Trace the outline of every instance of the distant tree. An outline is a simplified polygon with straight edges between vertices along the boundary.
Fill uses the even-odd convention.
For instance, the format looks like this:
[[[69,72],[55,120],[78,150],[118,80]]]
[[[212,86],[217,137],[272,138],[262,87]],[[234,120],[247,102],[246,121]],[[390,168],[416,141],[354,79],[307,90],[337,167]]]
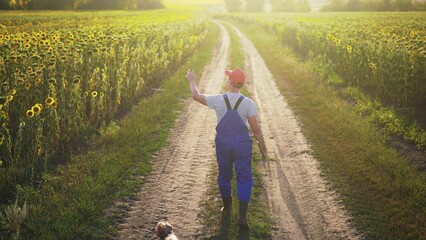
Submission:
[[[282,2],[284,11],[293,12],[296,10],[295,4],[295,0],[283,0]]]
[[[413,9],[417,11],[426,11],[426,1],[421,2],[419,1],[415,1],[413,4]]]
[[[399,11],[409,11],[413,10],[413,5],[411,0],[396,0],[395,3],[396,9]]]
[[[284,7],[283,0],[269,0],[270,5],[271,4],[273,11],[278,12],[284,11],[285,10]]]
[[[10,9],[9,0],[0,0],[0,8],[1,10],[5,10]]]
[[[298,0],[298,1],[296,5],[296,11],[299,12],[310,12],[311,10],[311,6],[309,0]]]
[[[57,10],[73,10],[75,6],[75,0],[30,0],[27,5],[25,9],[38,9]]]
[[[243,5],[242,1],[238,0],[225,0],[225,4],[228,11],[231,12],[237,12],[242,10],[242,3]]]
[[[265,3],[265,0],[246,0],[246,7],[247,11],[252,12],[259,12],[263,11]]]
[[[321,8],[321,11],[343,11],[345,3],[344,4],[343,0],[329,0],[327,5],[326,5]]]
[[[273,11],[278,12],[308,12],[312,9],[310,5],[309,0],[269,0],[270,3],[273,7]]]
[[[360,0],[349,0],[346,5],[346,8],[344,8],[348,11],[360,11],[361,9],[361,4]],[[388,0],[383,0],[386,1],[390,1]]]
[[[362,1],[358,0],[342,0],[329,0],[327,5],[322,8],[321,11],[405,11],[422,10],[421,8],[417,8],[415,3],[411,0],[366,0]]]
[[[140,9],[155,9],[164,8],[164,5],[161,0],[137,0],[137,8]]]
[[[28,0],[9,0],[9,5],[11,9],[26,9],[28,4]]]

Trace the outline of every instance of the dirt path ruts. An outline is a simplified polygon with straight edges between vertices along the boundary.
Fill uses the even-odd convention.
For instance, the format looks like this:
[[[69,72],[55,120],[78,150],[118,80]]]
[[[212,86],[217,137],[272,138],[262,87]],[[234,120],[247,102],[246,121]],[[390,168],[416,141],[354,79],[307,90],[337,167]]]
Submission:
[[[233,27],[240,37],[246,56],[246,64],[245,69],[248,76],[247,84],[257,105],[262,129],[271,155],[277,161],[266,161],[261,164],[263,181],[267,193],[269,212],[273,221],[273,239],[357,239],[361,238],[355,229],[350,226],[350,220],[342,205],[337,202],[335,194],[327,188],[327,184],[320,175],[317,162],[311,155],[311,151],[301,131],[300,126],[277,87],[262,58],[249,40],[237,29]],[[130,209],[124,222],[119,227],[119,239],[155,239],[154,226],[160,220],[169,220],[175,227],[175,233],[181,239],[202,239],[202,223],[197,215],[200,211],[199,203],[206,191],[207,177],[216,165],[214,153],[214,140],[216,120],[214,112],[194,101],[188,100],[187,107],[181,115],[171,133],[168,145],[155,157],[152,175],[148,176],[136,199],[130,203]],[[229,34],[220,23],[221,33],[221,41],[216,49],[211,63],[204,69],[199,82],[199,89],[204,93],[220,93],[225,79],[223,73],[227,66],[230,43]]]
[[[310,148],[293,113],[280,93],[274,80],[263,59],[248,38],[239,30],[233,27],[239,36],[246,56],[246,70],[248,78],[253,80],[249,83],[249,88],[257,105],[262,129],[269,154],[277,161],[267,161],[261,163],[264,186],[267,190],[268,202],[270,214],[274,222],[273,231],[273,239],[359,239],[360,237],[356,230],[350,226],[350,220],[342,205],[337,202],[335,194],[327,188],[327,184],[320,175],[319,164],[312,156]]]

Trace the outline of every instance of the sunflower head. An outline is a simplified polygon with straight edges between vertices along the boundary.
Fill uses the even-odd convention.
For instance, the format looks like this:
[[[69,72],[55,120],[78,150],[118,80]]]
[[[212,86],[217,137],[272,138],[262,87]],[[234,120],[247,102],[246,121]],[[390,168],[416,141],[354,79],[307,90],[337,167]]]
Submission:
[[[9,95],[8,97],[7,95],[7,103],[11,102],[13,100],[14,96],[13,95]]]
[[[17,89],[10,89],[9,92],[10,95],[15,95],[17,91],[15,90]]]
[[[51,97],[48,97],[48,99],[47,97],[45,101],[46,105],[51,106],[52,106],[52,105],[55,101],[55,99]]]
[[[92,97],[96,97],[98,94],[98,92],[97,91],[93,91],[92,93]]]
[[[34,105],[31,109],[32,110],[34,114],[39,114],[40,113],[42,109],[39,104]]]
[[[79,84],[82,79],[82,77],[78,75],[74,77],[72,83],[75,84]]]
[[[53,84],[55,84],[56,83],[56,79],[54,78],[50,78],[48,81],[48,83]]]
[[[31,110],[27,110],[26,112],[26,116],[30,118],[31,118],[35,115],[33,111],[34,110],[29,109]]]

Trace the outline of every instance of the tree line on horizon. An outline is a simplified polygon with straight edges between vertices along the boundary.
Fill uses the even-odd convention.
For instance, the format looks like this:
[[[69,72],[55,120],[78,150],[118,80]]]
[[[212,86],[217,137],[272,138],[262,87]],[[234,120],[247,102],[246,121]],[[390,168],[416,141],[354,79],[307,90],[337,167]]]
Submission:
[[[85,10],[126,10],[147,9],[151,9],[164,8],[164,5],[161,0],[0,0],[0,9],[5,10],[80,10],[78,9]]]
[[[226,9],[230,12],[263,12],[265,5],[267,1],[265,0],[225,0]],[[310,7],[309,0],[269,0],[269,3],[272,8],[271,10],[277,12],[285,11],[290,12],[309,12],[311,8]]]
[[[426,11],[426,0],[328,0],[326,5],[321,8],[321,11]],[[309,0],[268,0],[273,12],[310,12],[311,8]],[[265,0],[224,0],[228,11],[233,12],[240,12],[244,11],[251,12],[262,12],[267,1]]]
[[[321,8],[321,11],[426,11],[426,1],[422,0],[423,1],[409,0],[328,0],[327,4]]]

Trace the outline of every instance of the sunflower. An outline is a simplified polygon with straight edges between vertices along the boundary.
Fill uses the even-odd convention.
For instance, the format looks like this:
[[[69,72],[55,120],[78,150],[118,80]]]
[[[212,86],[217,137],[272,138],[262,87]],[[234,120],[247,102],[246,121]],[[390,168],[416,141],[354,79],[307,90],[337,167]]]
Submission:
[[[9,95],[8,97],[7,95],[7,102],[11,102],[13,100],[14,96],[13,95]]]
[[[347,48],[348,53],[351,53],[352,51],[352,46],[350,45],[348,45]]]
[[[17,86],[18,85],[21,85],[25,82],[22,78],[18,78],[16,81]]]
[[[28,49],[32,46],[28,43],[26,43],[24,46],[25,49]]]
[[[75,76],[73,79],[72,83],[75,84],[79,84],[82,78],[81,76]]]
[[[57,106],[57,102],[56,101],[52,103],[51,106],[52,108],[56,108]]]
[[[89,93],[87,91],[85,92],[84,93],[84,97],[88,97]]]
[[[92,97],[96,97],[98,94],[98,92],[97,91],[93,91],[92,93]]]
[[[55,99],[51,97],[48,97],[48,99],[47,97],[45,101],[46,105],[51,106],[52,106],[52,105],[55,101]]]
[[[55,84],[56,83],[56,79],[54,78],[50,78],[48,81],[48,83],[53,84]]]
[[[41,112],[42,108],[41,106],[43,106],[41,104],[38,104],[34,105],[31,109],[34,113],[35,114],[39,114]]]
[[[26,112],[26,116],[30,118],[31,118],[35,115],[34,114],[33,110],[27,110]]]
[[[10,89],[9,92],[10,95],[15,95],[17,91],[15,90],[17,89]]]
[[[369,66],[372,70],[377,70],[377,66],[373,63],[372,64],[370,61]]]

